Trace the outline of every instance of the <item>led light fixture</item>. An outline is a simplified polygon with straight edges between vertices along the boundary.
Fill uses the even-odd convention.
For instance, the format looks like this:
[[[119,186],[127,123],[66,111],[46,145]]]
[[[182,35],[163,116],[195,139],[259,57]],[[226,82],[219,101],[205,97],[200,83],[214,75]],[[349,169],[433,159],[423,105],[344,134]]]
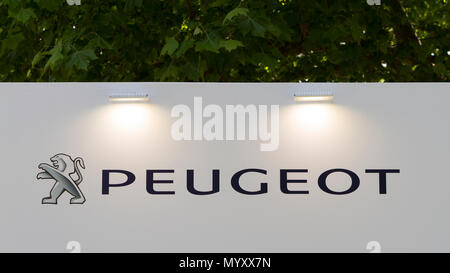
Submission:
[[[129,92],[127,93],[121,93],[113,94],[109,96],[109,101],[112,102],[145,102],[149,101],[149,97],[148,93],[133,92]]]
[[[294,101],[297,102],[306,102],[304,103],[311,102],[332,102],[334,97],[333,93],[330,91],[301,91],[294,94]]]

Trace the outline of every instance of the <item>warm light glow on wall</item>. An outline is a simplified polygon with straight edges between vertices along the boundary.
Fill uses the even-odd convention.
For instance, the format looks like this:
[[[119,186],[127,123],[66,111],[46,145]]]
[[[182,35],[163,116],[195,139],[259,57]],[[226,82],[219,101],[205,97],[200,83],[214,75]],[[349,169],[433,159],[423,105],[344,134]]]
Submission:
[[[79,124],[84,124],[76,132],[83,132],[80,141],[89,147],[89,149],[95,150],[101,147],[106,149],[111,153],[130,158],[145,152],[156,149],[161,141],[165,141],[170,131],[170,113],[163,107],[150,103],[107,103],[95,108],[79,117]]]
[[[332,109],[326,104],[315,103],[309,104],[299,105],[295,111],[295,115],[297,120],[296,126],[300,126],[306,129],[313,130],[318,130],[325,129],[329,126],[332,119]]]
[[[137,132],[146,128],[150,126],[149,121],[151,114],[150,115],[149,105],[145,104],[116,104],[118,105],[113,105],[108,109],[110,117],[110,122],[112,127],[116,129],[118,132],[129,133]]]

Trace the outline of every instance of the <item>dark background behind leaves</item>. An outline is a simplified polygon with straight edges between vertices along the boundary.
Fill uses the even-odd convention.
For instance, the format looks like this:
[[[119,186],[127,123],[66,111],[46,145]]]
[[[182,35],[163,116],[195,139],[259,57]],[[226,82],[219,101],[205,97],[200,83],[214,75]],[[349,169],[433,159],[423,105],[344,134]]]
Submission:
[[[81,0],[81,6],[70,5],[64,0],[0,0],[0,81],[183,81],[236,82],[343,81],[373,82],[386,81],[448,81],[450,76],[449,54],[450,48],[449,13],[449,0],[382,0],[380,6],[369,6],[365,0],[251,0],[247,1],[231,0]]]

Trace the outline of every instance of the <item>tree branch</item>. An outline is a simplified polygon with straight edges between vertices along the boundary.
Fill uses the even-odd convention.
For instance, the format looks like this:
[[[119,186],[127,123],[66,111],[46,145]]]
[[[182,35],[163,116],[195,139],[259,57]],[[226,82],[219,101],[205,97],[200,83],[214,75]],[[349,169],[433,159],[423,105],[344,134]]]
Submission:
[[[192,7],[192,5],[190,1],[191,0],[186,0],[187,5],[189,10],[189,16],[190,20],[194,19],[195,17],[195,13]]]

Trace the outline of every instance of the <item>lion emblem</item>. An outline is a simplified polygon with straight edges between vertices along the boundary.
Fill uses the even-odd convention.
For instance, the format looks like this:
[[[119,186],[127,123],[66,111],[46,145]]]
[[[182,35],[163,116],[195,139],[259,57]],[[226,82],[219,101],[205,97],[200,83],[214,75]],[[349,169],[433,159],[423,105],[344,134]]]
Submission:
[[[70,204],[82,204],[85,202],[85,198],[78,185],[83,181],[83,177],[80,171],[79,166],[84,169],[85,165],[82,158],[78,157],[73,160],[69,155],[63,154],[62,153],[54,156],[50,159],[53,165],[53,166],[46,163],[42,163],[37,167],[44,171],[37,174],[37,179],[51,179],[56,181],[50,192],[50,196],[42,199],[42,204],[56,204],[59,197],[66,191],[74,197],[70,199]],[[76,174],[76,181],[71,177]]]

